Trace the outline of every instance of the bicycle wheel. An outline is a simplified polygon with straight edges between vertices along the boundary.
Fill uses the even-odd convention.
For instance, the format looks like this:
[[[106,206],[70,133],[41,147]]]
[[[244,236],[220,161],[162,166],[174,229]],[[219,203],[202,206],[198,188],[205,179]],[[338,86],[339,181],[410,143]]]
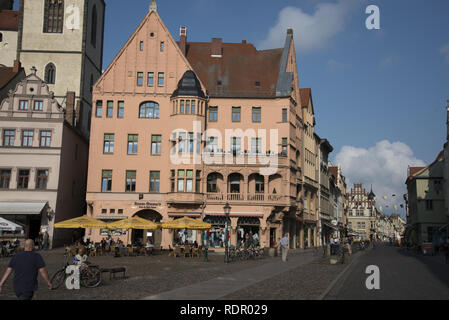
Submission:
[[[58,289],[63,283],[66,277],[65,268],[56,272],[52,278],[51,279],[51,283],[54,290]]]
[[[92,288],[96,287],[100,284],[102,279],[101,276],[101,272],[99,268],[95,266],[88,266],[90,267],[86,268],[81,272],[80,277],[80,283],[83,287]]]

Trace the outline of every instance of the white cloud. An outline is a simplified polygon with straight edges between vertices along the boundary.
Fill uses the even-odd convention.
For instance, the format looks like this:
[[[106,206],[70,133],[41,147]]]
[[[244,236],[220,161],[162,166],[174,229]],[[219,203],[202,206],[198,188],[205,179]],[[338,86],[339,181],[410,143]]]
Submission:
[[[352,188],[354,183],[362,183],[368,192],[372,184],[374,192],[377,198],[376,204],[383,207],[383,213],[389,214],[394,212],[393,205],[398,205],[398,213],[405,217],[405,209],[400,209],[400,204],[404,203],[403,195],[407,192],[405,183],[407,176],[407,170],[408,166],[425,166],[424,161],[416,158],[409,146],[401,142],[391,142],[387,140],[379,142],[374,146],[367,149],[350,146],[344,146],[336,156],[335,163],[342,165],[342,173],[346,176],[348,191]],[[383,200],[383,196],[388,196],[387,200]],[[393,193],[397,196],[392,197]],[[388,204],[389,208],[385,208]]]
[[[448,44],[442,47],[440,51],[440,53],[444,55],[446,59],[447,62],[449,62],[449,42]]]
[[[290,28],[294,29],[294,35],[295,45],[297,52],[303,53],[322,48],[326,46],[333,37],[343,30],[349,14],[358,2],[357,0],[340,0],[336,3],[321,3],[316,6],[316,11],[312,14],[307,14],[300,8],[288,6],[280,11],[278,20],[276,25],[270,28],[267,38],[258,45],[259,48],[264,49],[283,47],[286,35],[286,30]]]

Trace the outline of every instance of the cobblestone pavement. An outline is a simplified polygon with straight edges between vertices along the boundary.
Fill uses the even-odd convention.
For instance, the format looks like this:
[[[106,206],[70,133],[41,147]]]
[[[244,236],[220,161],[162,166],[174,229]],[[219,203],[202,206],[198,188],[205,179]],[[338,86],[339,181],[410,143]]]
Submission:
[[[165,254],[148,257],[144,256],[115,258],[111,256],[90,257],[89,261],[103,268],[127,266],[127,275],[126,279],[109,280],[109,274],[103,275],[103,280],[100,286],[96,288],[83,288],[73,291],[61,287],[57,290],[49,291],[39,275],[39,290],[35,293],[34,300],[133,300],[158,294],[197,283],[232,274],[278,260],[281,257],[268,257],[258,260],[250,260],[224,264],[224,256],[215,254],[209,255],[209,262],[204,262],[202,258],[179,258],[169,257]],[[239,300],[276,300],[317,299],[346,265],[329,265],[329,258],[324,259],[318,256],[313,261],[297,268],[233,293],[222,299],[226,300],[234,299]],[[50,251],[40,251],[47,265],[50,277],[60,268],[64,265],[65,260],[62,248]],[[16,299],[12,289],[13,275],[11,275],[3,287],[3,291],[0,295],[0,300]],[[0,276],[4,272],[10,259],[6,258],[0,258]],[[291,250],[289,256],[303,255],[305,251]]]
[[[259,283],[224,297],[222,300],[315,300],[319,298],[332,282],[344,269],[352,260],[352,255],[345,264],[340,264],[331,265],[328,258],[324,258],[320,257],[309,263],[287,272],[283,273],[268,280]]]
[[[127,279],[109,280],[109,275],[105,274],[101,285],[96,288],[82,288],[73,292],[62,287],[57,290],[49,291],[39,275],[39,290],[35,293],[34,300],[100,300],[105,299],[117,300],[138,299],[215,278],[251,268],[280,259],[279,257],[274,258],[268,257],[258,260],[241,261],[227,264],[223,263],[224,255],[209,254],[209,262],[204,262],[202,258],[178,258],[170,257],[166,254],[153,256],[125,257],[115,258],[111,256],[90,257],[89,261],[103,268],[127,266]],[[64,265],[65,260],[62,249],[47,251],[40,251],[47,265],[50,277],[60,268]],[[0,300],[11,299],[16,299],[12,289],[13,275],[11,275],[3,287],[3,291],[0,295]],[[10,258],[0,258],[0,277],[4,273]],[[292,252],[292,254],[302,254],[300,250]]]

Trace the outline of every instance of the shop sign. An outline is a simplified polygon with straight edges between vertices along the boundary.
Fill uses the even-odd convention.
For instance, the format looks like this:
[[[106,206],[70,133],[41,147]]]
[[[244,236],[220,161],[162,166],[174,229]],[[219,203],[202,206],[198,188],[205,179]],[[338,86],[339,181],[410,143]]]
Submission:
[[[148,202],[148,201],[146,202],[135,202],[134,205],[138,207],[140,209],[153,209],[157,208],[161,206],[161,203]]]

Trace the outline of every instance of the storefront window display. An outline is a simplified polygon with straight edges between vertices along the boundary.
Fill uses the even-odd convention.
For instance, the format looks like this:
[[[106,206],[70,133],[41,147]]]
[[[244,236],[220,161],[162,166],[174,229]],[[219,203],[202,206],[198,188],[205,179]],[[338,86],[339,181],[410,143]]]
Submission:
[[[257,218],[248,218],[239,218],[237,225],[237,247],[244,248],[252,244],[256,246],[260,246],[260,220]]]
[[[212,225],[212,228],[206,232],[207,238],[207,245],[211,248],[225,248],[225,233],[226,217],[206,217],[203,221]],[[228,220],[228,233],[231,227]],[[228,244],[231,242],[229,240]]]
[[[197,231],[195,230],[179,229],[177,230],[173,230],[173,244],[174,246],[178,245],[189,244],[194,244],[195,241],[197,241]]]

